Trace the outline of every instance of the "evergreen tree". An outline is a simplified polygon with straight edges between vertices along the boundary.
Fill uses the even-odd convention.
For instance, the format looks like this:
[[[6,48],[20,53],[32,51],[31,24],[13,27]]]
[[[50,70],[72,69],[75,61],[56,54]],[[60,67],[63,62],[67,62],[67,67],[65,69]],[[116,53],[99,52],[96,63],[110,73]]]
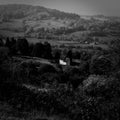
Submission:
[[[72,50],[69,50],[66,57],[70,59],[70,64],[72,64],[72,59],[73,55],[72,54]]]
[[[52,57],[52,52],[51,45],[47,42],[45,42],[44,45],[44,58],[51,59]]]
[[[9,48],[11,47],[11,43],[9,37],[7,37],[6,40],[5,46]]]
[[[16,43],[17,50],[23,55],[29,55],[29,46],[28,41],[24,38],[22,39],[18,39]]]
[[[59,65],[59,60],[61,55],[59,51],[58,50],[55,54],[54,58],[57,64],[58,63]]]
[[[4,45],[3,41],[4,40],[0,39],[0,47]]]
[[[10,51],[12,55],[16,55],[17,53],[16,44],[16,40],[13,38],[15,37],[11,38],[11,47]]]
[[[44,49],[44,45],[41,43],[36,43],[33,48],[32,55],[32,56],[37,57],[43,57]]]

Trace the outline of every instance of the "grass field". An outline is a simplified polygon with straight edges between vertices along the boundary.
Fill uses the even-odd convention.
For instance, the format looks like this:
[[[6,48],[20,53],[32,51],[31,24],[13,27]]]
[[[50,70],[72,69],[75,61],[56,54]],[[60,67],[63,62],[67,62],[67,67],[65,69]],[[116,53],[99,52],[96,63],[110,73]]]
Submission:
[[[24,36],[24,33],[22,32],[17,32],[6,30],[0,30],[0,36],[7,37],[19,37]]]
[[[45,42],[49,42],[52,46],[56,46],[60,47],[62,45],[69,47],[73,46],[74,47],[79,48],[79,47],[83,48],[94,47],[99,47],[106,50],[110,48],[106,45],[104,44],[99,44],[95,45],[94,43],[88,44],[83,44],[79,42],[75,41],[70,41],[64,40],[66,41],[60,40],[47,40],[43,39],[31,38],[27,38],[27,39],[29,42],[34,44],[39,42],[44,43]]]

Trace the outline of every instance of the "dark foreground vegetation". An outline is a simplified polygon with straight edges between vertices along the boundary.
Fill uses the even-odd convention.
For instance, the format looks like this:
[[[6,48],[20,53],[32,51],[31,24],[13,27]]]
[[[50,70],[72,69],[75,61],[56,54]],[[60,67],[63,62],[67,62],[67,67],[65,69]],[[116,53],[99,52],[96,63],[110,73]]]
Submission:
[[[22,112],[24,111],[31,112],[32,110],[45,112],[48,116],[55,115],[62,116],[68,119],[75,120],[119,120],[120,118],[120,82],[120,45],[119,41],[117,41],[111,45],[109,50],[96,50],[96,49],[91,52],[83,51],[75,53],[74,54],[72,50],[68,50],[65,54],[59,51],[53,51],[51,45],[48,43],[38,43],[34,45],[30,45],[25,38],[20,39],[16,40],[13,38],[8,38],[4,41],[0,38],[0,101],[5,102],[10,105],[16,110]],[[70,60],[70,65],[63,66],[58,64],[59,59],[64,56]],[[76,58],[80,60],[80,64],[76,66],[73,61],[73,58]]]

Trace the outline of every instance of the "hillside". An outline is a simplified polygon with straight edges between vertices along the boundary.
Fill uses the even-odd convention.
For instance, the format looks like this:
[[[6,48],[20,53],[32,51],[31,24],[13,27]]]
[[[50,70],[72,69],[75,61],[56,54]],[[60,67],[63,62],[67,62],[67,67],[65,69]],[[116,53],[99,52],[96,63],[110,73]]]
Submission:
[[[98,37],[100,38],[112,36],[119,37],[120,19],[119,17],[109,17],[101,15],[89,16],[81,16],[76,14],[63,12],[58,10],[46,8],[41,6],[36,6],[20,4],[10,4],[6,5],[0,5],[0,36],[3,37],[7,37],[5,36],[12,37],[17,37],[22,36],[50,40],[48,39],[55,40],[70,40],[85,41],[86,37]]]
[[[75,14],[62,12],[57,10],[45,8],[45,7],[38,6],[26,5],[14,4],[10,4],[8,5],[0,5],[0,30],[3,30],[2,33],[2,34],[6,33],[4,31],[7,30],[11,32],[28,33],[34,31],[39,31],[40,28],[50,28],[48,29],[54,28],[67,27],[71,22],[72,21],[78,20],[80,17],[80,16]]]
[[[53,9],[51,9],[40,6],[25,5],[19,4],[9,4],[7,5],[0,5],[0,12],[1,16],[4,16],[2,17],[6,16],[6,18],[11,19],[19,19],[29,17],[33,17],[33,16],[37,18],[35,19],[42,19],[43,16],[44,20],[46,17],[46,19],[51,17],[51,18],[53,17],[57,19],[57,18],[60,19],[66,18],[69,19],[76,19],[80,17],[76,14],[61,12],[57,10]]]

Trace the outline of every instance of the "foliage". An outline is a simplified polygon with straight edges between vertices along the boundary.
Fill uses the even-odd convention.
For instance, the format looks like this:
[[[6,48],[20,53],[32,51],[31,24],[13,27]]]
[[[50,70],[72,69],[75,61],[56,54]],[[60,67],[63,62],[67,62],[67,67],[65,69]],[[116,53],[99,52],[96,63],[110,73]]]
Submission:
[[[30,56],[32,56],[32,52],[34,47],[34,44],[32,43],[30,44],[29,45],[29,50]]]
[[[45,58],[48,59],[52,59],[52,50],[51,45],[47,42],[43,43],[45,44],[39,43],[37,43],[34,45],[33,46],[31,54],[32,52],[32,56]],[[31,45],[31,47],[32,47],[32,46]]]
[[[65,67],[64,68],[64,73],[65,73],[72,76],[72,75],[76,74],[79,75],[80,74],[79,71],[78,67],[67,66]]]
[[[11,47],[10,40],[7,36],[5,46],[9,48]]]
[[[32,75],[33,77],[37,75],[37,73],[36,64],[32,61],[26,61],[22,62],[13,64],[12,78],[14,82],[15,80],[15,83],[20,84],[25,84],[23,83],[31,84],[29,83],[33,84],[34,82],[30,79],[32,79]]]
[[[38,68],[38,72],[41,76],[43,73],[48,73],[46,72],[52,73],[56,73],[57,72],[54,66],[47,64],[43,64],[39,66],[41,67]]]
[[[89,52],[83,51],[82,50],[80,57],[81,60],[86,61],[87,61],[91,59],[91,54]]]
[[[48,72],[44,73],[40,76],[39,77],[39,81],[41,82],[38,82],[42,85],[40,86],[50,85],[48,86],[54,88],[57,87],[60,81],[60,77],[59,74],[55,73]],[[38,85],[38,84],[37,83],[37,85]]]
[[[58,62],[59,64],[59,61],[61,54],[59,51],[56,51],[54,57],[54,58],[57,64]]]
[[[82,84],[83,80],[85,79],[85,75],[81,74],[80,70],[78,69],[80,68],[74,67],[69,67],[67,66],[64,70],[64,78],[61,79],[63,79],[62,82],[64,80],[64,83],[65,82],[71,84],[73,88],[74,89],[78,88],[79,85]],[[64,79],[67,79],[65,80]]]
[[[42,57],[44,51],[44,47],[42,43],[36,43],[33,48],[32,55],[33,56],[38,57]]]
[[[56,69],[52,65],[46,64],[37,63],[31,60],[27,60],[29,61],[25,61],[18,63],[14,64],[13,67],[12,79],[15,81],[17,82],[15,83],[22,84],[30,84],[40,86],[42,81],[48,81],[48,83],[53,80],[54,82],[55,75],[53,74],[57,73]]]
[[[11,76],[12,74],[10,75],[9,80],[10,81],[3,85],[0,84],[0,95],[0,100],[5,100],[16,108],[20,110],[31,110],[36,109],[39,111],[43,111],[47,113],[47,115],[54,114],[63,114],[74,120],[78,119],[85,120],[92,120],[101,119],[99,120],[108,119],[119,119],[119,111],[120,103],[119,105],[120,97],[119,99],[120,89],[120,81],[117,79],[111,76],[111,77],[106,76],[94,75],[90,75],[87,79],[83,81],[83,85],[78,83],[79,80],[81,80],[81,73],[79,72],[79,68],[70,67],[63,69],[63,73],[53,73],[55,72],[52,67],[45,64],[46,65],[43,65],[34,61],[32,61],[26,60],[28,61],[21,62],[17,62],[5,68],[11,68],[10,70],[16,71],[12,73],[17,76],[16,77]],[[10,77],[12,77],[17,81],[18,79],[27,85],[29,84],[34,87],[34,89],[28,88],[24,86],[22,86],[21,82],[17,84],[12,82],[11,81]],[[72,85],[76,88],[76,85],[80,85],[79,86],[79,89],[72,89],[67,83],[62,83],[63,78],[68,81],[70,81]],[[39,68],[42,73],[39,73]],[[63,77],[62,78],[61,74],[65,75]],[[69,79],[65,79],[65,76]],[[12,67],[10,66],[13,65]],[[37,85],[39,84],[40,86]]]
[[[0,47],[4,45],[3,41],[0,37]]]
[[[120,89],[119,90],[120,86],[120,81],[116,78],[104,76],[94,75],[92,75],[87,78],[89,79],[84,80],[83,84],[84,88],[84,90],[88,95],[95,96],[101,96],[105,98],[110,100],[111,99],[114,97],[117,97],[119,95]]]
[[[6,60],[8,62],[9,54],[9,49],[5,47],[0,47],[0,84],[2,84],[5,80],[8,75],[9,77],[8,69],[7,71],[8,67],[7,69],[8,66],[6,64]],[[8,64],[8,63],[7,63],[7,64]]]
[[[0,64],[8,57],[9,53],[9,49],[5,47],[0,47]]]
[[[18,39],[16,43],[17,50],[23,55],[29,55],[29,46],[28,41],[24,38],[22,39]]]
[[[12,55],[16,55],[17,51],[16,46],[16,41],[13,36],[11,39],[8,37],[6,39],[5,46],[9,48],[11,56]]]
[[[110,59],[105,56],[101,55],[102,56],[98,56],[94,55],[91,60],[90,67],[90,72],[93,74],[105,75],[111,72],[112,68],[112,63]]]
[[[10,42],[11,45],[9,49],[10,49],[11,56],[12,55],[16,55],[17,53],[16,43],[16,39],[15,38],[11,38],[11,42],[10,40],[11,44]]]
[[[90,65],[89,61],[81,61],[81,63],[79,67],[80,75],[87,76],[90,74]]]
[[[52,57],[52,50],[51,45],[47,42],[45,42],[44,45],[44,58],[49,59],[53,58]]]

